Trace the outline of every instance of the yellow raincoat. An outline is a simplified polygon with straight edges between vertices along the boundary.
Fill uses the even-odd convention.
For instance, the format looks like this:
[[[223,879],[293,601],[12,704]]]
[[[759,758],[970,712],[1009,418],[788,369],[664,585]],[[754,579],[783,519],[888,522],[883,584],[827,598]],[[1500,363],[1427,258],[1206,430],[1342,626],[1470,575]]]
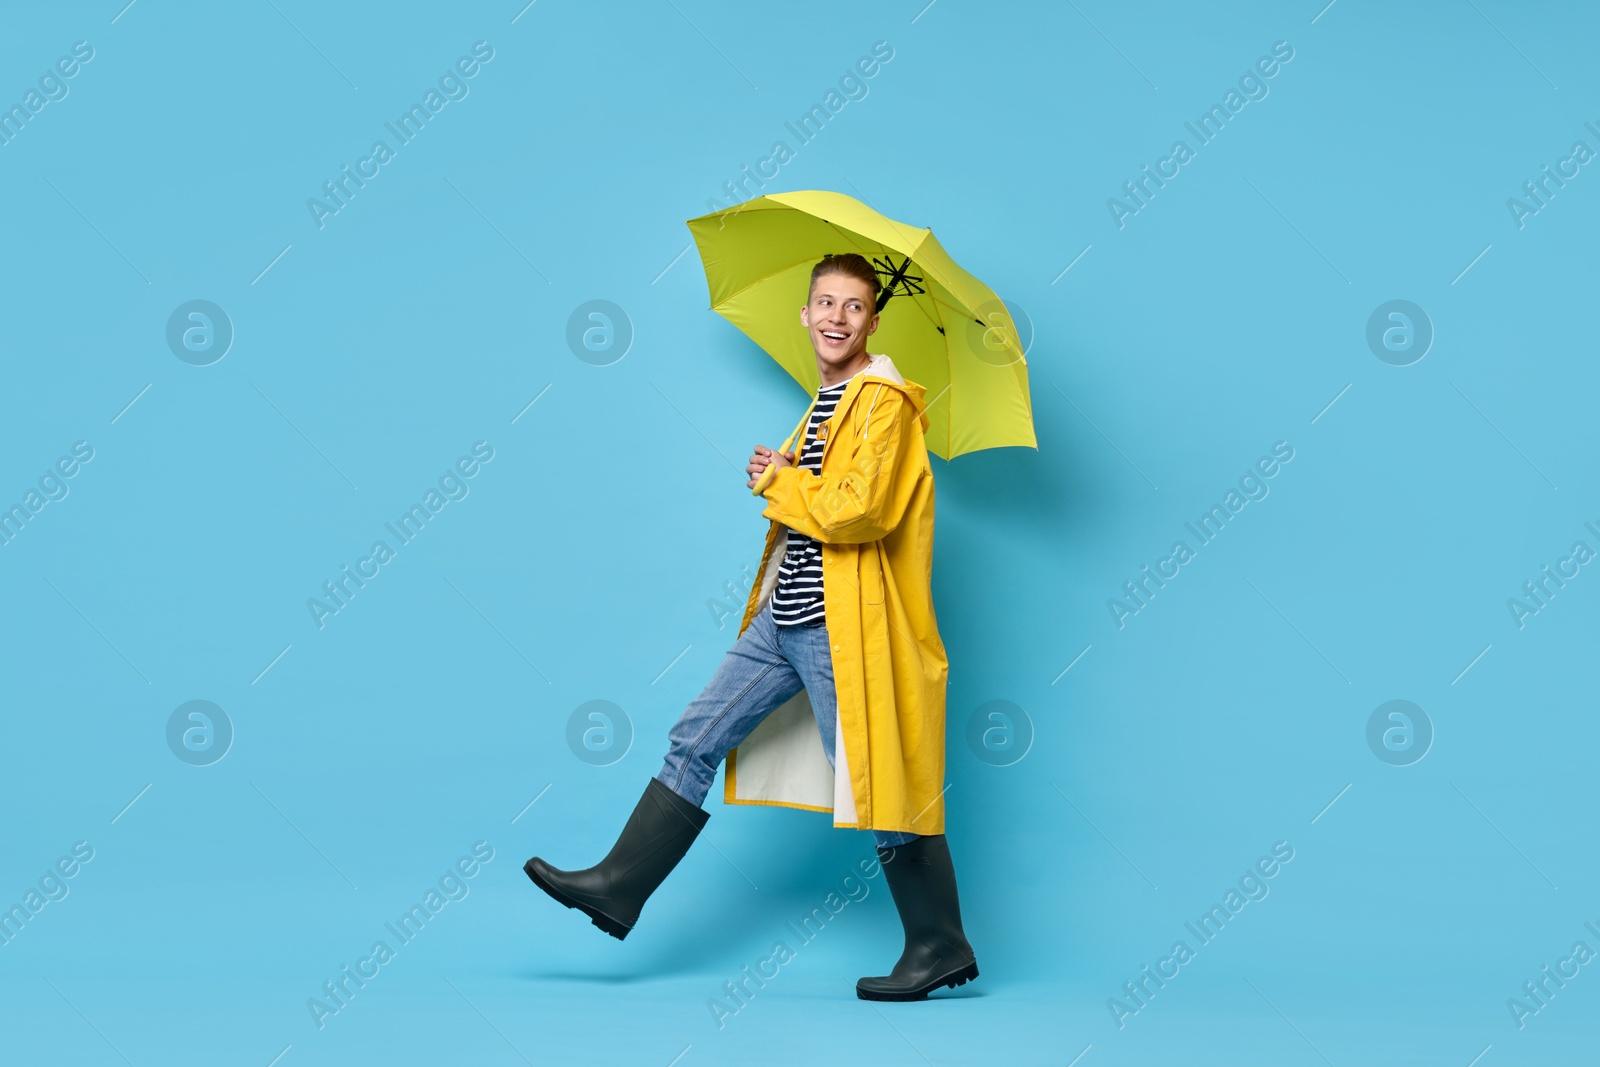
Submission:
[[[930,588],[934,518],[934,481],[923,437],[928,425],[922,386],[903,379],[887,355],[873,355],[867,369],[853,377],[818,436],[824,441],[820,475],[796,466],[778,468],[764,494],[771,526],[740,629],[740,635],[772,595],[790,527],[821,542],[825,609],[837,698],[836,771],[829,767],[808,695],[804,690],[770,714],[726,758],[724,803],[765,804],[833,812],[833,826],[935,835],[944,832],[945,704],[949,660],[937,630]]]

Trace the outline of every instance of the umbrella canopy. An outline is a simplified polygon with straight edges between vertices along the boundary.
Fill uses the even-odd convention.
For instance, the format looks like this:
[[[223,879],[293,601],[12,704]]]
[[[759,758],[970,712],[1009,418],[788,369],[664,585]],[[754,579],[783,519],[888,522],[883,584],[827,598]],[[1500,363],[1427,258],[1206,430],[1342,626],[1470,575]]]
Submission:
[[[993,291],[958,265],[938,243],[931,231],[891,220],[849,196],[829,191],[797,191],[763,196],[686,222],[700,251],[713,307],[769,354],[810,393],[820,384],[816,356],[798,314],[805,302],[812,268],[827,253],[857,252],[873,263],[889,293],[880,296],[880,325],[869,341],[869,351],[887,353],[903,376],[928,391],[926,447],[946,461],[967,452],[1003,446],[1037,447],[1032,421],[1026,363],[1010,313]]]

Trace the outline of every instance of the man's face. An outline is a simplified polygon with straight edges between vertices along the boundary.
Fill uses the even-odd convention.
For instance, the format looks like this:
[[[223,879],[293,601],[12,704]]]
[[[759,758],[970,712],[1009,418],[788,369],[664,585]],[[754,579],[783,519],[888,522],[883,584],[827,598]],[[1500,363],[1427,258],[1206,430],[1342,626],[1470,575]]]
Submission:
[[[865,350],[868,336],[878,327],[872,290],[866,282],[848,275],[834,273],[816,278],[808,303],[802,311],[802,324],[806,326],[819,361],[837,367],[849,367]]]

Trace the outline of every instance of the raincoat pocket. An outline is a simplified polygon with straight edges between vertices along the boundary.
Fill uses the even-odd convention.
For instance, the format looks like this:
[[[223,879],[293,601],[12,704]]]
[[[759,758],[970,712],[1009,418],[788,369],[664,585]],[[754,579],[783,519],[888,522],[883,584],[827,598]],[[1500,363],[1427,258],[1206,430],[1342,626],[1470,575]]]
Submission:
[[[882,562],[875,550],[876,546],[869,546],[869,550],[863,551],[860,556],[861,564],[861,588],[864,601],[871,604],[882,604],[885,595],[884,578]]]

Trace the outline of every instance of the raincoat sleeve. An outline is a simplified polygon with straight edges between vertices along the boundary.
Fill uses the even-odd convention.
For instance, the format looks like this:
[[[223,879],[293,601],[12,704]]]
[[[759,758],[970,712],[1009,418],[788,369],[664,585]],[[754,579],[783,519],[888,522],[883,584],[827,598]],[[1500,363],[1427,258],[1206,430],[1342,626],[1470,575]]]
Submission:
[[[789,465],[778,469],[763,494],[768,503],[762,514],[822,543],[857,544],[881,540],[897,527],[911,500],[923,470],[913,467],[914,435],[920,432],[915,406],[897,389],[888,388],[872,408],[865,435],[855,437],[849,462],[842,475],[821,476],[804,468]],[[833,448],[847,444],[841,439]]]

